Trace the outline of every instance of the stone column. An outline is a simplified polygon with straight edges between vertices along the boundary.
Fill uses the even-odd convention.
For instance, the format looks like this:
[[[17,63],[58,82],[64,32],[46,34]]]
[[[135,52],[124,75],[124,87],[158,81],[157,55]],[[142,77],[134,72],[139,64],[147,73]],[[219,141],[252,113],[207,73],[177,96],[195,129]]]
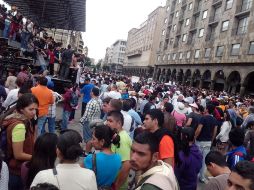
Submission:
[[[246,85],[245,87],[242,83],[241,85],[240,92],[240,97],[243,97],[245,95]]]
[[[210,87],[211,90],[214,90],[215,81],[213,80],[211,80]]]

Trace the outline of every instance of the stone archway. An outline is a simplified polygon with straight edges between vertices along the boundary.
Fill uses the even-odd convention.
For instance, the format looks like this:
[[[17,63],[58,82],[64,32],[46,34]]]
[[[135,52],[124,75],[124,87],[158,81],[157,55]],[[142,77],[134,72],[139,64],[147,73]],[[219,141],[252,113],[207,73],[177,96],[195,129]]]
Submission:
[[[202,78],[202,88],[209,89],[211,88],[211,81],[212,83],[211,78],[211,71],[210,70],[206,70],[203,75]]]
[[[184,76],[183,69],[180,69],[178,73],[177,74],[177,81],[179,84],[183,84]]]
[[[161,74],[160,79],[159,81],[162,82],[164,82],[166,78],[166,71],[167,70],[163,69]]]
[[[227,79],[227,92],[234,94],[238,93],[240,92],[241,82],[241,77],[239,72],[238,71],[234,71],[230,73]]]
[[[197,87],[197,89],[200,85],[201,77],[201,73],[199,69],[196,69],[194,73],[193,74],[192,81],[192,85],[193,87]]]
[[[177,76],[177,72],[175,68],[172,72],[171,76],[171,80],[175,82],[176,82]]]
[[[161,69],[159,68],[157,72],[156,80],[159,81],[159,80],[161,73]]]
[[[243,91],[241,88],[241,95],[248,95],[246,94],[253,96],[254,96],[254,87],[253,83],[254,79],[254,71],[252,72],[250,72],[246,77],[244,80],[243,87],[245,87],[245,88]]]
[[[213,82],[214,82],[213,90],[218,91],[223,91],[225,86],[225,76],[223,71],[221,70],[220,70],[215,73]]]
[[[185,72],[184,79],[184,84],[188,86],[192,85],[191,84],[191,70],[189,69]]]
[[[169,82],[170,80],[171,75],[171,71],[172,70],[168,69],[166,75],[166,82]]]

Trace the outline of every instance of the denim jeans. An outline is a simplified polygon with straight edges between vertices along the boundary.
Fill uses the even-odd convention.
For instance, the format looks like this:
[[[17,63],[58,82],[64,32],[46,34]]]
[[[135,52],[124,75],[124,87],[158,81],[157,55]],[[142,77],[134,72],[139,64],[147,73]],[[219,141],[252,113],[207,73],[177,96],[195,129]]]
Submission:
[[[200,148],[199,149],[201,152],[203,156],[202,165],[202,167],[199,174],[200,174],[199,176],[200,180],[204,180],[206,179],[205,175],[206,171],[206,167],[205,160],[206,155],[210,152],[211,145],[211,141],[196,141],[196,145]]]
[[[26,51],[28,43],[28,42],[30,35],[30,33],[26,32],[22,32],[21,35],[21,48],[25,49]]]
[[[63,110],[62,118],[61,129],[62,130],[67,129],[68,125],[68,123],[71,112],[67,111],[68,110]]]
[[[5,20],[5,25],[3,33],[3,37],[5,38],[9,38],[10,26],[10,22],[6,22]]]
[[[83,138],[85,143],[86,143],[92,139],[92,131],[89,125],[89,121],[84,121],[83,126]]]
[[[53,117],[47,117],[45,121],[43,129],[44,128],[45,130],[45,125],[48,121],[48,129],[49,133],[55,133],[55,117],[51,118]]]
[[[12,174],[9,174],[9,182],[8,186],[9,190],[23,190],[23,185],[22,181],[21,176]]]
[[[41,69],[42,72],[46,70],[47,69],[46,65],[40,65]]]
[[[48,116],[43,116],[38,118],[38,124],[37,122],[38,128],[37,136],[39,136],[45,133],[45,125],[44,127],[47,117]]]

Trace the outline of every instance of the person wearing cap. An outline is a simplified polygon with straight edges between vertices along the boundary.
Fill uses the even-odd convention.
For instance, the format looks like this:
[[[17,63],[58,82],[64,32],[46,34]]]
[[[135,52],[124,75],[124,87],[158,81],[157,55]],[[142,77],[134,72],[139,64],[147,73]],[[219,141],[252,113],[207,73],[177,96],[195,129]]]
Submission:
[[[192,109],[189,105],[193,103],[194,101],[195,100],[191,97],[186,97],[188,98],[184,98],[184,103],[187,111],[186,115],[189,115],[192,111]]]
[[[200,120],[202,116],[199,111],[199,107],[195,102],[191,104],[188,105],[191,107],[192,111],[188,116],[187,122],[186,123],[186,127],[190,127],[194,129],[195,132],[197,128]]]

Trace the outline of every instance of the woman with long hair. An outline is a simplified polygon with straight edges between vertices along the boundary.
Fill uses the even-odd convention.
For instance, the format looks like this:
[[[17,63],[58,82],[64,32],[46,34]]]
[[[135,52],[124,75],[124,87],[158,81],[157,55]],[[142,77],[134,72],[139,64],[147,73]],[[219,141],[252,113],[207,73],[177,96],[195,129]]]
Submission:
[[[180,133],[181,139],[180,143],[179,162],[177,165],[175,172],[177,178],[179,183],[180,189],[196,190],[197,186],[197,182],[198,174],[202,166],[202,154],[196,144],[195,146],[194,140],[195,132],[193,128],[187,127],[183,127],[185,128],[182,128]]]
[[[39,136],[35,143],[34,148],[34,149],[31,161],[24,163],[21,170],[23,182],[27,189],[29,189],[32,182],[34,178],[38,172],[43,170],[50,169],[54,168],[55,164],[56,156],[57,135],[53,133],[46,133],[40,136]]]
[[[9,180],[9,190],[16,190],[23,189],[23,185],[21,177],[21,166],[23,162],[31,160],[34,144],[35,130],[32,124],[31,125],[31,120],[35,117],[37,108],[38,110],[38,103],[39,105],[37,98],[32,94],[28,93],[21,96],[18,100],[16,106],[16,111],[5,118],[3,122],[3,127],[7,128],[6,129],[7,135],[7,153],[6,158],[8,159],[9,173],[10,171]]]
[[[111,145],[113,144],[119,146],[120,146],[120,136],[116,133],[118,132],[114,131],[109,127],[105,125],[97,125],[94,129],[92,140],[92,144],[94,148],[100,152],[93,154],[89,154],[84,160],[84,166],[89,169],[94,171],[96,176],[97,180],[98,187],[111,187],[117,176],[121,168],[121,158],[119,154],[116,154],[111,151]]]
[[[43,170],[38,173],[35,177],[31,185],[33,187],[41,183],[47,183],[52,184],[62,190],[71,190],[69,189],[78,190],[82,190],[84,189],[89,190],[93,190],[97,189],[96,179],[94,173],[90,170],[83,168],[81,168],[78,162],[80,157],[83,153],[83,148],[82,150],[81,144],[83,140],[81,136],[77,131],[73,130],[63,130],[58,138],[56,153],[59,160],[59,164],[52,169]]]
[[[229,134],[232,128],[231,118],[229,113],[227,110],[224,114],[224,120],[220,129],[220,131],[218,135],[216,137],[217,142],[216,145],[220,152],[221,151],[222,153],[226,153],[227,151],[229,138]]]

